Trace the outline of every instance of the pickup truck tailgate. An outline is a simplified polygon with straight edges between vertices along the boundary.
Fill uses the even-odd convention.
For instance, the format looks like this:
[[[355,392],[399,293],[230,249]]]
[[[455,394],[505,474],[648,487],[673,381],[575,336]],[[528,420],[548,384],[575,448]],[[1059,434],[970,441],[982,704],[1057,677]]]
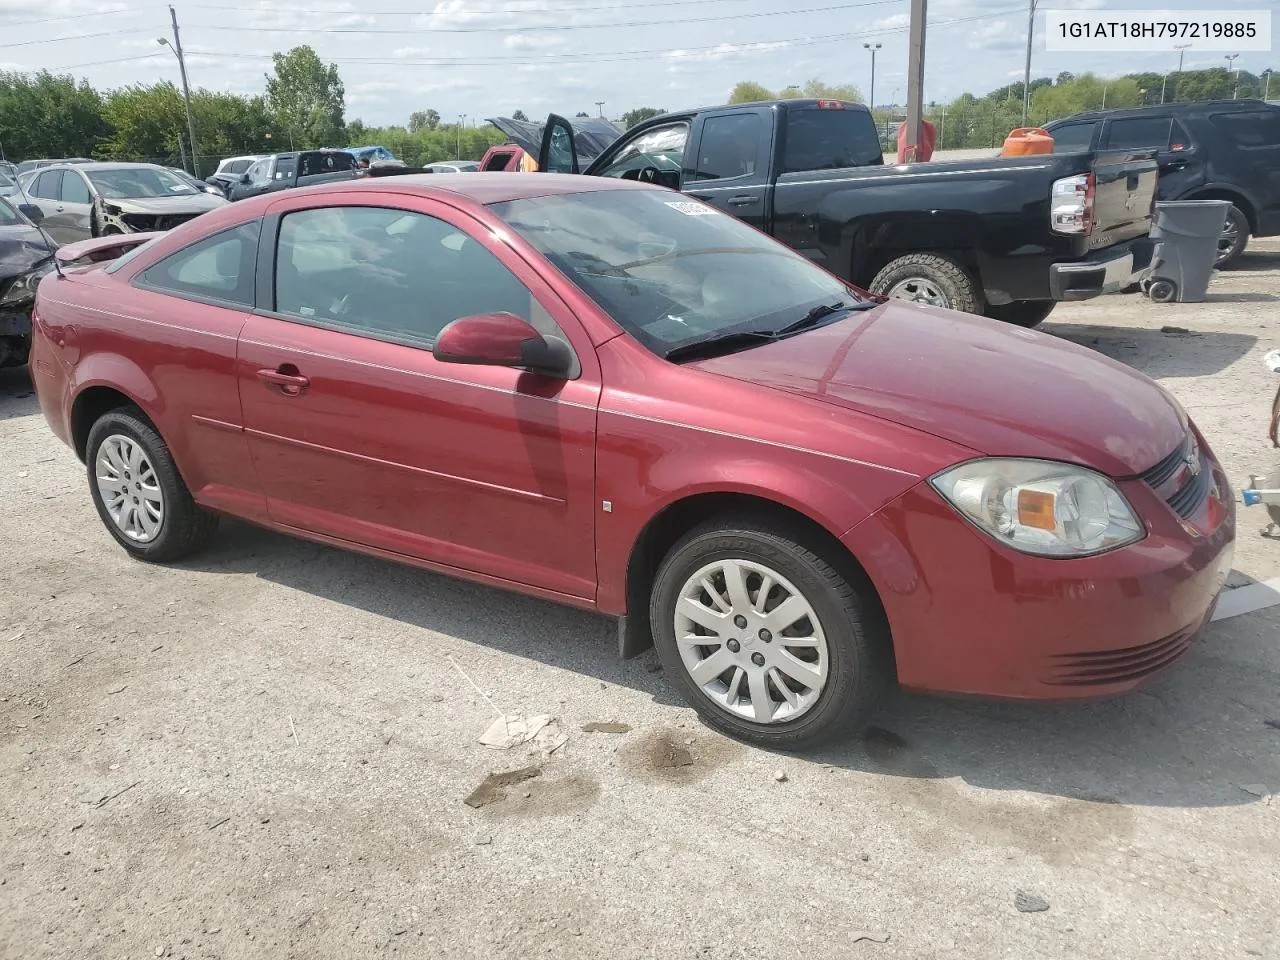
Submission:
[[[1093,226],[1088,247],[1093,251],[1146,235],[1150,232],[1159,172],[1155,151],[1119,151],[1097,153],[1092,168],[1094,179]]]

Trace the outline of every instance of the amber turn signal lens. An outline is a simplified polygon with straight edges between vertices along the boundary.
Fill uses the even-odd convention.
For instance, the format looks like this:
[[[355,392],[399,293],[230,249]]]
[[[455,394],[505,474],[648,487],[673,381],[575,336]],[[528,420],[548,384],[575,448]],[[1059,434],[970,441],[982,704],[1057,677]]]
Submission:
[[[1051,493],[1024,489],[1018,491],[1017,502],[1019,521],[1024,526],[1051,531],[1055,530],[1057,526],[1055,511],[1056,497]]]

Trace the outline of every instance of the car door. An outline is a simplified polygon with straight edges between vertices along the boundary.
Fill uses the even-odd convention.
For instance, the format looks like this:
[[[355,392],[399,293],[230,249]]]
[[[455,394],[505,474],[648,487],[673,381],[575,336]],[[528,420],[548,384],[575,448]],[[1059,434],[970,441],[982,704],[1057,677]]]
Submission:
[[[265,158],[256,162],[248,169],[234,189],[233,199],[238,200],[258,195],[263,192],[270,186],[273,158]]]
[[[538,156],[539,171],[551,173],[577,174],[581,172],[574,136],[573,126],[569,120],[554,114],[550,114],[545,125]]]
[[[70,230],[67,220],[60,215],[59,209],[61,205],[61,187],[63,170],[45,170],[35,175],[26,191],[31,203],[39,207],[43,215],[42,226],[58,243],[74,242],[83,238]]]
[[[698,116],[692,134],[694,142],[692,173],[683,187],[686,192],[759,229],[769,232],[772,187],[770,177],[774,125],[771,112],[767,107],[709,112]]]
[[[69,237],[73,236],[77,240],[90,238],[93,234],[93,197],[89,182],[81,172],[71,169],[63,171],[60,188],[60,202],[55,208],[55,217],[62,231]]]
[[[1175,200],[1184,196],[1203,184],[1205,179],[1205,161],[1203,147],[1193,143],[1190,135],[1179,121],[1167,113],[1109,120],[1101,142],[1104,149],[1156,149],[1160,168],[1158,188],[1159,199]]]
[[[1209,114],[1207,123],[1200,124],[1199,129],[1209,129],[1220,141],[1208,165],[1207,178],[1211,183],[1235,186],[1253,201],[1257,221],[1255,235],[1270,236],[1280,232],[1280,110],[1272,105],[1255,109],[1237,109]]]
[[[600,383],[594,350],[572,314],[537,272],[468,215],[428,199],[366,192],[282,199],[270,209],[259,266],[258,312],[246,325],[240,344],[240,390],[250,447],[273,521],[284,526],[582,600],[594,598],[594,430]],[[571,379],[554,379],[507,368],[437,362],[429,349],[440,328],[460,316],[509,310],[572,345],[580,368]]]

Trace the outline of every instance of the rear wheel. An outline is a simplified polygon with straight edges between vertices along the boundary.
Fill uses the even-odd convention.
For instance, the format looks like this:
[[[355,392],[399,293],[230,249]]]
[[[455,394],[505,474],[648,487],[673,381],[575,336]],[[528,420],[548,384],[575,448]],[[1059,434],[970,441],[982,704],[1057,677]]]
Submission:
[[[91,427],[85,452],[92,499],[104,524],[115,539],[134,557],[151,562],[176,561],[199,550],[214,532],[219,518],[197,506],[178,472],[168,448],[156,430],[133,408],[119,408],[106,413]]]
[[[986,313],[988,317],[1027,328],[1033,328],[1045,320],[1056,306],[1056,301],[1015,301],[1008,304],[1000,305],[988,304]]]
[[[1232,205],[1229,209],[1218,242],[1218,252],[1215,266],[1222,268],[1234,262],[1245,250],[1249,241],[1250,230],[1247,217],[1238,207]]]
[[[928,253],[916,253],[893,259],[877,273],[870,285],[870,292],[885,296],[943,308],[975,313],[981,312],[983,298],[979,285],[964,266],[949,257]]]
[[[870,585],[855,585],[823,555],[783,525],[729,518],[700,525],[674,546],[662,563],[652,591],[650,612],[656,646],[668,677],[707,724],[731,736],[762,746],[787,749],[810,746],[848,731],[874,708],[891,677],[888,634]]]

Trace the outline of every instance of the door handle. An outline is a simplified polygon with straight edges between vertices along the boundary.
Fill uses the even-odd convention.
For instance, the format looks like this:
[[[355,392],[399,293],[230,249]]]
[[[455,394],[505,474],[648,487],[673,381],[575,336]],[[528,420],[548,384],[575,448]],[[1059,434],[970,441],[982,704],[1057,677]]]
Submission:
[[[287,396],[299,396],[309,387],[310,381],[308,377],[299,374],[296,367],[289,364],[285,364],[276,369],[261,369],[257,371],[257,378],[270,387],[274,387]]]
[[[55,208],[55,212],[63,212],[64,210],[64,206],[60,205],[59,205]]]
[[[1186,160],[1178,160],[1176,161],[1170,161],[1163,165],[1165,169],[1172,171],[1177,171],[1185,169],[1187,162]]]
[[[727,202],[729,206],[740,207],[755,205],[759,198],[751,196],[738,196],[729,199]]]

